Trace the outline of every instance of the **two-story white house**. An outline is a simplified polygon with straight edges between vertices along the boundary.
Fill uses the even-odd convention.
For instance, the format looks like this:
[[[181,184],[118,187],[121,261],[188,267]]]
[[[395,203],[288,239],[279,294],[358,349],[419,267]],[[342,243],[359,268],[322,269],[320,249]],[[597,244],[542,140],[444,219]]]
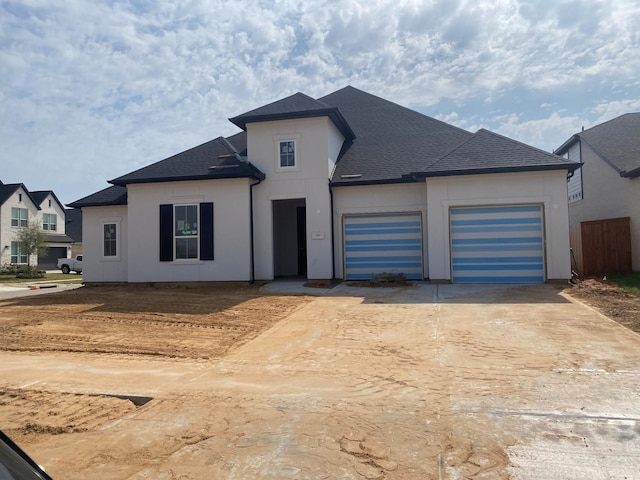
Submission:
[[[556,150],[556,154],[565,156],[569,159],[583,164],[581,169],[576,171],[569,183],[569,203],[570,225],[575,225],[583,222],[623,218],[629,218],[632,267],[633,271],[640,271],[640,112],[625,114],[575,134]]]
[[[55,268],[56,258],[67,257],[71,244],[71,239],[65,235],[65,209],[53,191],[29,191],[22,183],[6,184],[0,183],[0,265],[13,264],[26,264],[37,265],[41,268]],[[34,254],[29,260],[17,237],[18,230],[33,222],[37,222],[46,234],[47,255],[38,258]]]
[[[411,279],[452,282],[533,283],[570,278],[567,191],[567,173],[578,167],[575,163],[485,130],[471,133],[357,89],[347,87],[318,99],[299,93],[229,119],[242,130],[229,138],[218,138],[110,181],[112,186],[69,205],[83,211],[84,280],[90,282],[252,281],[295,276],[317,281],[334,279],[361,280],[382,272],[402,273]]]

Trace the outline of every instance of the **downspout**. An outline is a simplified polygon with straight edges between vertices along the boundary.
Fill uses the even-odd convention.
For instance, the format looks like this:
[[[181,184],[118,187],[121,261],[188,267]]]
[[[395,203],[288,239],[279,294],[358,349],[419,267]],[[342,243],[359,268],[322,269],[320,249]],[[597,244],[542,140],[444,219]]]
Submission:
[[[330,202],[331,228],[331,243],[332,247],[331,252],[331,268],[332,272],[331,276],[331,280],[335,280],[335,236],[334,225],[335,221],[334,214],[334,200],[331,182],[329,179],[328,188],[329,186]]]
[[[261,183],[262,179],[258,178],[256,183],[250,184],[250,284],[255,284],[255,263],[254,240],[254,219],[253,196],[253,188]]]

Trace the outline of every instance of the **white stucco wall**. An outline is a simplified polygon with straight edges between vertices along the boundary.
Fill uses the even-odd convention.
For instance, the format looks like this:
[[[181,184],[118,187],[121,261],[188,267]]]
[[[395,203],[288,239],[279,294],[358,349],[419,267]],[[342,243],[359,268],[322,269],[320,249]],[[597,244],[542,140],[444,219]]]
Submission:
[[[11,207],[28,209],[28,219],[29,223],[39,221],[40,225],[42,218],[37,206],[32,202],[24,189],[18,188],[14,194],[10,196],[0,208],[0,265],[5,265],[10,263],[11,257],[11,241],[17,241],[16,238],[18,227],[11,227]],[[37,265],[37,255],[30,256],[30,265]],[[21,194],[22,200],[19,199]]]
[[[82,208],[83,222],[82,232],[83,236],[83,282],[128,282],[128,231],[127,206],[109,206],[107,207],[86,207]],[[117,223],[117,255],[113,257],[103,257],[103,227],[104,223]]]
[[[334,221],[335,243],[334,265],[336,278],[344,278],[343,242],[342,219],[345,214],[395,213],[404,212],[420,212],[422,216],[423,240],[423,263],[424,275],[426,279],[428,270],[427,239],[427,192],[425,183],[406,183],[402,184],[359,186],[337,187],[333,188],[335,217]]]
[[[545,231],[545,259],[546,279],[570,279],[570,259],[566,170],[552,172],[493,174],[431,178],[427,179],[428,256],[429,260],[429,278],[433,280],[450,280],[449,211],[450,207],[513,204],[543,204]]]
[[[128,282],[233,281],[248,281],[250,277],[249,181],[245,179],[219,179],[194,181],[172,182],[153,184],[136,184],[128,186]],[[182,260],[168,262],[159,262],[159,204],[194,204],[204,202],[214,202],[214,261]],[[87,244],[87,239],[83,236],[83,243]]]
[[[254,189],[254,209],[255,269],[256,279],[274,279],[273,213],[272,202],[276,200],[295,199],[304,199],[306,207],[307,261],[307,278],[312,279],[331,279],[331,217],[328,181],[329,176],[328,169],[332,169],[343,139],[327,117],[313,118],[247,124],[247,151],[249,160],[266,174],[266,179]],[[296,140],[296,168],[287,170],[279,168],[277,152],[278,141]],[[292,256],[297,253],[292,249]]]
[[[612,218],[631,217],[632,269],[640,272],[640,178],[633,179],[620,177],[619,173],[612,167],[595,154],[589,146],[582,143],[582,173],[583,195],[582,200],[571,204],[569,210],[571,225],[584,221],[599,220]]]

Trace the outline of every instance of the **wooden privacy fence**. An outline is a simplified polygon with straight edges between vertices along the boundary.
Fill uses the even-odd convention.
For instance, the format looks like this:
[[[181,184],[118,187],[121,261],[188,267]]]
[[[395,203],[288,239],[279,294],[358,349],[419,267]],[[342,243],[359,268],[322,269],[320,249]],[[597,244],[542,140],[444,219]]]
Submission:
[[[632,268],[631,250],[630,217],[581,222],[570,227],[570,242],[575,262],[574,267],[580,275],[586,276],[599,274],[631,272]]]

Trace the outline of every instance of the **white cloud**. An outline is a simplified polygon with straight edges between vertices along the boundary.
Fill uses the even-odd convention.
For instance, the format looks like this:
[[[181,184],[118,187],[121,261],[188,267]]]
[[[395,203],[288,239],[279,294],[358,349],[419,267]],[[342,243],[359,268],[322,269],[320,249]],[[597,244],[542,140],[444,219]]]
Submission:
[[[25,182],[30,189],[53,188],[65,203],[106,186],[104,181],[218,136],[237,131],[227,118],[299,91],[318,97],[349,84],[470,129],[483,126],[544,148],[554,148],[561,133],[573,134],[578,126],[639,107],[631,93],[638,89],[640,8],[635,0],[535,1],[515,0],[353,1],[337,4],[319,0],[282,0],[251,2],[204,0],[149,2],[49,2],[32,0],[0,3],[0,102],[1,181]]]

